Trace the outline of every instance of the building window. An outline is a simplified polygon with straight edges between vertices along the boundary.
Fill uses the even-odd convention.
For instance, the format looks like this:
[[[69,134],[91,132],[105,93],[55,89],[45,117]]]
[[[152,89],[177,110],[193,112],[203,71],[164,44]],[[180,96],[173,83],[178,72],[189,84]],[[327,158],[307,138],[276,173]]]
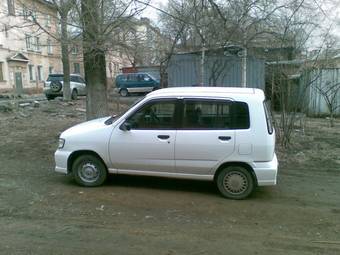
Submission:
[[[46,20],[45,19],[46,23],[46,27],[51,27],[51,15],[47,14],[45,18]]]
[[[78,53],[78,46],[74,46],[72,49],[72,54],[77,55]]]
[[[37,35],[35,38],[35,50],[37,51],[41,51],[40,39]]]
[[[3,63],[0,62],[0,81],[4,81],[3,70]]]
[[[33,47],[32,38],[33,40],[32,36],[28,35],[25,36],[26,45],[26,49],[29,50],[33,50]]]
[[[15,16],[15,0],[7,0],[8,10],[8,14],[11,15]]]
[[[34,65],[29,65],[29,77],[30,81],[34,81]]]
[[[49,39],[47,39],[47,50],[48,54],[53,54],[53,50],[51,40]]]
[[[49,74],[53,73],[53,66],[49,66]]]
[[[42,68],[44,68],[42,66],[38,66],[37,68],[38,76],[38,80],[41,81],[43,80]]]
[[[30,10],[24,5],[23,8],[23,13],[22,13],[24,20],[28,20],[31,14]]]
[[[79,74],[80,72],[80,64],[78,63],[74,63],[74,73],[75,73]]]
[[[8,30],[9,32],[9,25],[5,24],[4,27],[5,36],[7,39],[9,35]]]

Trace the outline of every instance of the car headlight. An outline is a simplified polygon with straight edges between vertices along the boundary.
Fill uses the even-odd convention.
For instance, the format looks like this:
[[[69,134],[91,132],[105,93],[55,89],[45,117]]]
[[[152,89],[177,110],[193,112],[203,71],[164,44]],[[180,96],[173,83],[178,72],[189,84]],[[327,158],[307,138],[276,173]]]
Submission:
[[[61,138],[59,138],[59,140],[58,149],[62,149],[63,148],[65,143],[65,139]]]

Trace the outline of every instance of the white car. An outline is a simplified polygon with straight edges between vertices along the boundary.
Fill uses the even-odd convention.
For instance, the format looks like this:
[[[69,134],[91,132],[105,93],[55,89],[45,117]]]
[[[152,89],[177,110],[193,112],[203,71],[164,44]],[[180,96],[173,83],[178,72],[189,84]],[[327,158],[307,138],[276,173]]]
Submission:
[[[63,83],[64,75],[62,74],[49,74],[47,81],[44,84],[43,92],[48,100],[51,100],[59,96],[63,96]],[[71,74],[70,77],[70,83],[71,99],[76,100],[78,96],[85,96],[86,94],[86,85],[84,79],[78,74]]]
[[[278,162],[275,153],[275,132],[272,125],[270,114],[266,107],[263,90],[246,88],[198,87],[187,87],[185,88],[170,88],[154,91],[132,107],[124,114],[119,117],[109,117],[92,120],[72,127],[61,134],[58,149],[55,153],[56,171],[67,174],[72,174],[78,184],[85,186],[99,186],[106,180],[108,174],[123,174],[157,176],[215,181],[222,195],[228,198],[237,199],[242,199],[247,197],[252,193],[256,186],[275,185],[277,181]]]

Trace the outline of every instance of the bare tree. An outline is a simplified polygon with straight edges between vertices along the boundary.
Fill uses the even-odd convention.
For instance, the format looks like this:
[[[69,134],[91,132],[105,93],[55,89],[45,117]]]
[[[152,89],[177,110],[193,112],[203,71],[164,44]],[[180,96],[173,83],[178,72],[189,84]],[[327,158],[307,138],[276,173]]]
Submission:
[[[68,20],[69,14],[72,8],[75,4],[75,0],[52,0],[52,1],[60,16],[61,34],[60,40],[61,44],[61,50],[63,69],[63,99],[68,102],[71,98],[70,81],[70,68],[69,53],[69,49],[68,26]]]
[[[143,10],[144,7],[140,7],[135,1],[113,0],[81,0],[81,8],[79,11],[82,28],[83,49],[84,59],[85,78],[87,85],[87,96],[86,100],[87,110],[87,119],[91,119],[99,117],[108,115],[107,94],[106,65],[105,54],[112,46],[111,40],[112,40],[114,31],[136,14]]]

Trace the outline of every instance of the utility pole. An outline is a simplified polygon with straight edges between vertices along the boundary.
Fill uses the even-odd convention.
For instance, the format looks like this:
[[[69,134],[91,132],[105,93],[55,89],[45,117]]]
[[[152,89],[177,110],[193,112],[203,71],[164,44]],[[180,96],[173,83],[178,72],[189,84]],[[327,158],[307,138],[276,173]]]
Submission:
[[[247,36],[246,32],[244,32],[243,36],[242,58],[241,64],[242,66],[241,82],[241,86],[243,87],[247,87],[247,44],[246,42]]]
[[[243,48],[242,59],[242,76],[241,83],[242,87],[247,87],[247,48],[245,47]]]

